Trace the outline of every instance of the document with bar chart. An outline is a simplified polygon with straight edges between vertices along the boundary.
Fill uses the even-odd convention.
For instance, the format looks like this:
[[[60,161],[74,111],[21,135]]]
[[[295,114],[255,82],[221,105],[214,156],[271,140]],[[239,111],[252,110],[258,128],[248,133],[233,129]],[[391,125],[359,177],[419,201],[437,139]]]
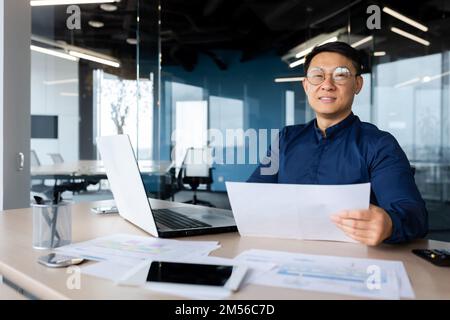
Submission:
[[[299,254],[278,251],[258,250],[248,250],[236,257],[237,261],[246,261],[254,263],[275,263],[276,267],[254,279],[250,282],[255,284],[281,287],[305,290],[326,292],[380,299],[399,299],[400,297],[413,298],[414,294],[402,263],[397,261],[391,261],[330,256]]]

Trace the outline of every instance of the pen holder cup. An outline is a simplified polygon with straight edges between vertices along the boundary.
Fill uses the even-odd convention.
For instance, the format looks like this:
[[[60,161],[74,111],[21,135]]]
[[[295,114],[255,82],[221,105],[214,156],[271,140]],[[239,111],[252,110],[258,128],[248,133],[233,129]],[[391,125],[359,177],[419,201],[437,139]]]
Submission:
[[[32,204],[33,212],[33,247],[36,249],[50,249],[66,245],[71,243],[72,233],[71,202],[61,201],[60,203],[56,204],[49,202],[41,204]]]

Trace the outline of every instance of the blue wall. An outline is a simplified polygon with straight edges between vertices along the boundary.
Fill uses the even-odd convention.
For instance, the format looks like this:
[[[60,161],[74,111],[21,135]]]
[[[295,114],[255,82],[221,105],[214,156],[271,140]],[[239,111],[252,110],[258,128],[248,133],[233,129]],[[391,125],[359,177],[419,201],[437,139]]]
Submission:
[[[161,106],[161,117],[160,121],[161,131],[160,143],[161,149],[161,159],[170,159],[170,152],[171,148],[170,139],[173,123],[173,111],[172,100],[170,96],[170,81],[183,83],[204,88],[205,95],[204,99],[208,100],[208,95],[244,100],[244,130],[251,128],[256,130],[261,129],[281,129],[285,124],[285,90],[291,90],[295,92],[295,117],[296,123],[303,123],[305,111],[305,96],[300,83],[275,83],[274,78],[284,76],[300,76],[303,72],[301,68],[291,70],[277,55],[270,53],[247,62],[240,62],[240,53],[231,51],[219,53],[220,57],[228,63],[228,70],[223,71],[218,68],[211,58],[205,55],[200,55],[196,68],[191,73],[180,67],[163,67],[162,71]],[[220,165],[216,164],[213,173],[214,182],[211,190],[218,191],[225,191],[225,182],[219,182],[219,177],[223,177],[225,181],[245,181],[257,166],[250,164],[244,165],[230,164]]]

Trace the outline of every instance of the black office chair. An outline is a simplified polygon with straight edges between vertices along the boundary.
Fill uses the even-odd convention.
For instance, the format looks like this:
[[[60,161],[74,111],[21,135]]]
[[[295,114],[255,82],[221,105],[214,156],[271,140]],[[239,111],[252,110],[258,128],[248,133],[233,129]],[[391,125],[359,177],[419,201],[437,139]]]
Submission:
[[[204,205],[212,207],[216,207],[211,203],[197,198],[197,190],[200,185],[206,185],[208,191],[213,181],[212,174],[211,160],[212,152],[211,154],[212,149],[208,147],[206,148],[189,148],[186,153],[180,172],[182,184],[188,184],[193,192],[193,199],[185,202],[186,203]]]
[[[54,165],[64,164],[64,159],[60,153],[48,153],[48,154],[52,161]],[[66,179],[56,179],[55,182],[55,186],[57,185],[70,183],[74,182],[73,179],[68,180]]]
[[[413,176],[415,176],[416,172],[416,167],[414,165],[410,165],[411,171]]]
[[[52,199],[52,196],[54,188],[53,186],[49,186],[45,184],[45,179],[34,179],[32,178],[30,184],[31,182],[30,188],[32,196],[36,195],[41,197],[45,199]],[[42,164],[41,163],[39,159],[35,150],[30,150],[30,162],[31,166],[36,167],[40,166]]]
[[[30,150],[30,162],[31,166],[40,166],[41,164],[36,152],[34,151],[36,150]]]
[[[57,153],[48,153],[48,154],[52,160],[53,164],[60,164],[64,163],[64,160],[61,154]]]

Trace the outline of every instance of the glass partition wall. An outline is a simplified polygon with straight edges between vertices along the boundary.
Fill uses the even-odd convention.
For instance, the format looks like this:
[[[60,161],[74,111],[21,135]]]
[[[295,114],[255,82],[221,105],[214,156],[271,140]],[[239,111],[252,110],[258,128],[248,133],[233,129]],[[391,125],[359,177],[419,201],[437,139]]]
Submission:
[[[446,25],[450,8],[442,3],[426,1],[419,7],[406,7],[390,1],[385,1],[377,6],[380,21],[378,26],[368,11],[371,1],[337,2],[320,1],[315,4],[268,1],[260,4],[253,1],[184,3],[175,0],[162,2],[161,47],[162,58],[161,87],[161,157],[174,160],[177,165],[182,164],[187,149],[210,147],[214,150],[212,182],[208,189],[216,194],[226,193],[225,181],[246,181],[267,149],[272,130],[281,130],[284,126],[304,123],[314,118],[301,85],[304,74],[302,59],[311,47],[329,41],[345,41],[360,51],[364,62],[363,74],[364,88],[355,98],[353,111],[363,121],[370,122],[395,135],[415,170],[415,179],[430,212],[430,238],[450,241],[449,171],[450,161],[448,153],[449,129],[449,45]],[[403,15],[427,25],[420,29],[388,13],[395,9]],[[228,203],[218,201],[219,205],[229,209]]]
[[[147,167],[155,167],[159,164],[158,116],[159,87],[157,83],[159,79],[158,12],[158,1],[128,1],[105,3],[58,5],[32,5],[31,66],[31,113],[32,131],[31,142],[32,168],[31,195],[51,197],[54,185],[66,185],[71,191],[64,194],[65,198],[71,198],[75,201],[87,201],[112,198],[98,151],[96,147],[96,137],[106,135],[127,134],[135,151],[137,159]],[[147,170],[144,179],[149,195],[159,197],[160,178],[156,170]]]
[[[301,84],[304,74],[302,59],[312,46],[329,41],[346,41],[359,50],[364,60],[364,88],[355,99],[353,111],[363,121],[368,121],[393,134],[405,151],[415,171],[415,179],[430,211],[430,238],[449,240],[450,219],[449,192],[450,174],[449,49],[447,21],[450,7],[437,1],[424,1],[420,7],[405,7],[388,0],[378,6],[381,19],[379,25],[368,23],[370,1],[319,1],[315,3],[267,1],[237,1],[123,0],[110,4],[80,5],[80,25],[72,16],[78,9],[65,6],[32,7],[32,130],[31,145],[42,168],[55,162],[51,154],[59,154],[65,163],[86,164],[85,160],[99,160],[94,138],[101,135],[128,133],[139,161],[161,168],[158,173],[143,176],[149,196],[180,201],[192,200],[192,186],[183,179],[188,151],[199,149],[210,151],[208,183],[198,185],[199,195],[218,207],[228,208],[225,181],[245,181],[263,158],[271,141],[284,126],[304,123],[314,118]],[[81,201],[111,196],[105,179],[90,185],[72,197]],[[390,7],[425,26],[426,32],[385,12],[383,7]],[[33,187],[54,185],[56,179],[34,174]]]

